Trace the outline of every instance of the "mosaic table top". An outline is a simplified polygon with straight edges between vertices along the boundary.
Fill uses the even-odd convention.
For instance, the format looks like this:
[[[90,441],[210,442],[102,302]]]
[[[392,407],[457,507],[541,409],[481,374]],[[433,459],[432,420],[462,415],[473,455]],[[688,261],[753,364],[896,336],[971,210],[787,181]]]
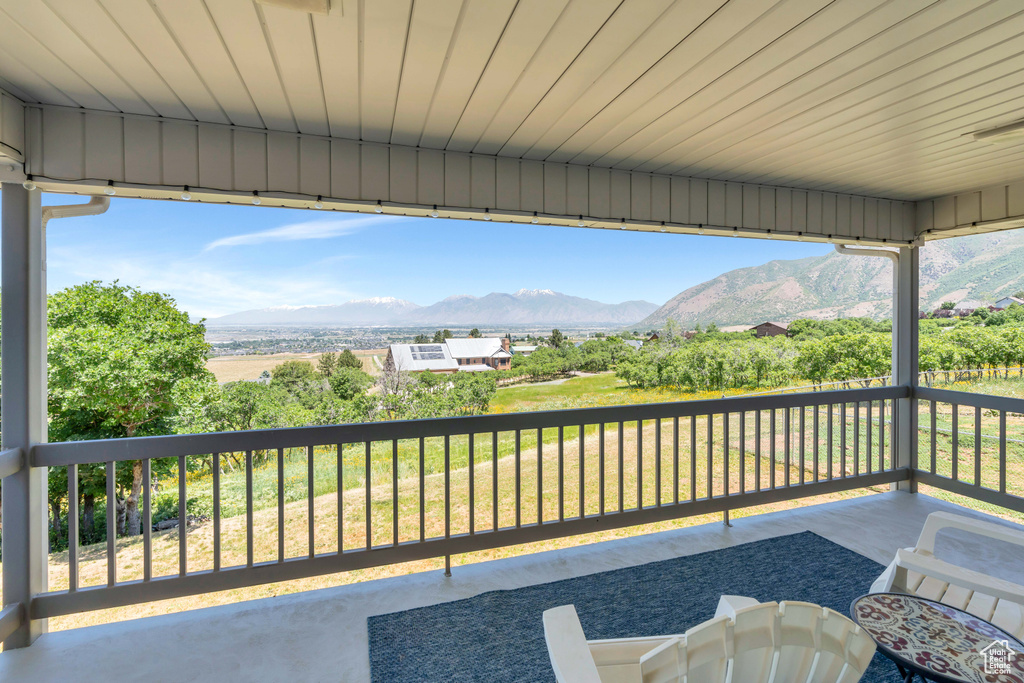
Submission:
[[[940,603],[915,596],[889,593],[863,595],[851,604],[851,614],[855,622],[873,638],[879,647],[890,659],[935,681],[965,683],[1024,683],[1024,644],[990,623],[966,612]]]

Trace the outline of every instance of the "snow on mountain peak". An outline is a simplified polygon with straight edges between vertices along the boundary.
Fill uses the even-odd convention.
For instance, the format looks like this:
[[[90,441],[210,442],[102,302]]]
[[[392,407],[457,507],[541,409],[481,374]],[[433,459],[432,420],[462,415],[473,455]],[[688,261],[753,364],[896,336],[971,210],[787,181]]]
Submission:
[[[517,291],[514,296],[520,297],[525,296],[542,296],[546,295],[553,296],[557,293],[549,289],[526,289],[524,288]]]

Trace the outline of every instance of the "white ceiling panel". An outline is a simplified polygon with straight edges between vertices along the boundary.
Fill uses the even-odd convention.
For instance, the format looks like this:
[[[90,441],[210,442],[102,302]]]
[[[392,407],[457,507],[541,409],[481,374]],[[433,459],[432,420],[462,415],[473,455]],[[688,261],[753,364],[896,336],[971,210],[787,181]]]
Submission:
[[[1024,8],[1019,0],[346,0],[323,15],[243,0],[0,0],[0,85],[31,103],[76,107],[477,154],[912,199],[942,195],[1024,177],[1022,143],[988,146],[964,134],[1024,118]]]

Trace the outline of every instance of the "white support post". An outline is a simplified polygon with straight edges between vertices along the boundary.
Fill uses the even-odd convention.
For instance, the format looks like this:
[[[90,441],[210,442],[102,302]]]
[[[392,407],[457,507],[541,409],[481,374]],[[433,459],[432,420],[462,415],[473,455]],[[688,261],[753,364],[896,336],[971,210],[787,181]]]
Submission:
[[[22,614],[29,615],[32,596],[47,591],[48,532],[47,475],[45,468],[31,468],[28,461],[31,446],[47,441],[47,378],[45,244],[41,220],[41,191],[24,189],[20,184],[4,183],[2,187],[2,227],[0,231],[2,319],[2,386],[3,390],[2,445],[3,449],[22,448],[26,465],[3,481],[2,506],[3,603],[5,607],[21,603]],[[48,628],[45,620],[31,620],[26,617],[17,630],[3,642],[4,650],[28,646]]]
[[[912,395],[918,384],[919,358],[918,312],[919,308],[919,249],[900,247],[897,269],[894,279],[894,294],[892,372],[894,385],[911,387],[911,398],[897,399],[893,417],[894,423],[896,467],[916,468],[918,451],[918,416],[917,401]],[[916,492],[916,484],[913,478],[892,484],[893,489]]]

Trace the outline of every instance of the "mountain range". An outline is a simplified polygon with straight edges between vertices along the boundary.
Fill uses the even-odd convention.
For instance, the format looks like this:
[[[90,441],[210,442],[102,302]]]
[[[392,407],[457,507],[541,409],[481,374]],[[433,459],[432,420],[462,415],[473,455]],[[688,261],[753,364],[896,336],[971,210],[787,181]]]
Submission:
[[[832,252],[822,256],[791,260],[777,260],[759,266],[733,270],[681,292],[633,328],[658,329],[671,317],[687,328],[714,323],[719,326],[755,324],[769,320],[787,321],[798,318],[868,317],[878,319],[890,316],[892,309],[892,266],[888,259],[846,255]],[[930,242],[920,250],[920,308],[931,311],[945,301],[981,300],[992,301],[1024,289],[1024,231],[1007,231]]]
[[[522,289],[512,294],[494,292],[482,297],[467,295],[452,296],[429,306],[420,306],[408,301],[389,297],[349,301],[338,305],[282,307],[248,310],[208,320],[207,326],[247,325],[402,326],[460,326],[536,324],[548,325],[593,324],[625,327],[651,314],[659,306],[645,301],[629,301],[617,304],[609,304],[544,289]]]

